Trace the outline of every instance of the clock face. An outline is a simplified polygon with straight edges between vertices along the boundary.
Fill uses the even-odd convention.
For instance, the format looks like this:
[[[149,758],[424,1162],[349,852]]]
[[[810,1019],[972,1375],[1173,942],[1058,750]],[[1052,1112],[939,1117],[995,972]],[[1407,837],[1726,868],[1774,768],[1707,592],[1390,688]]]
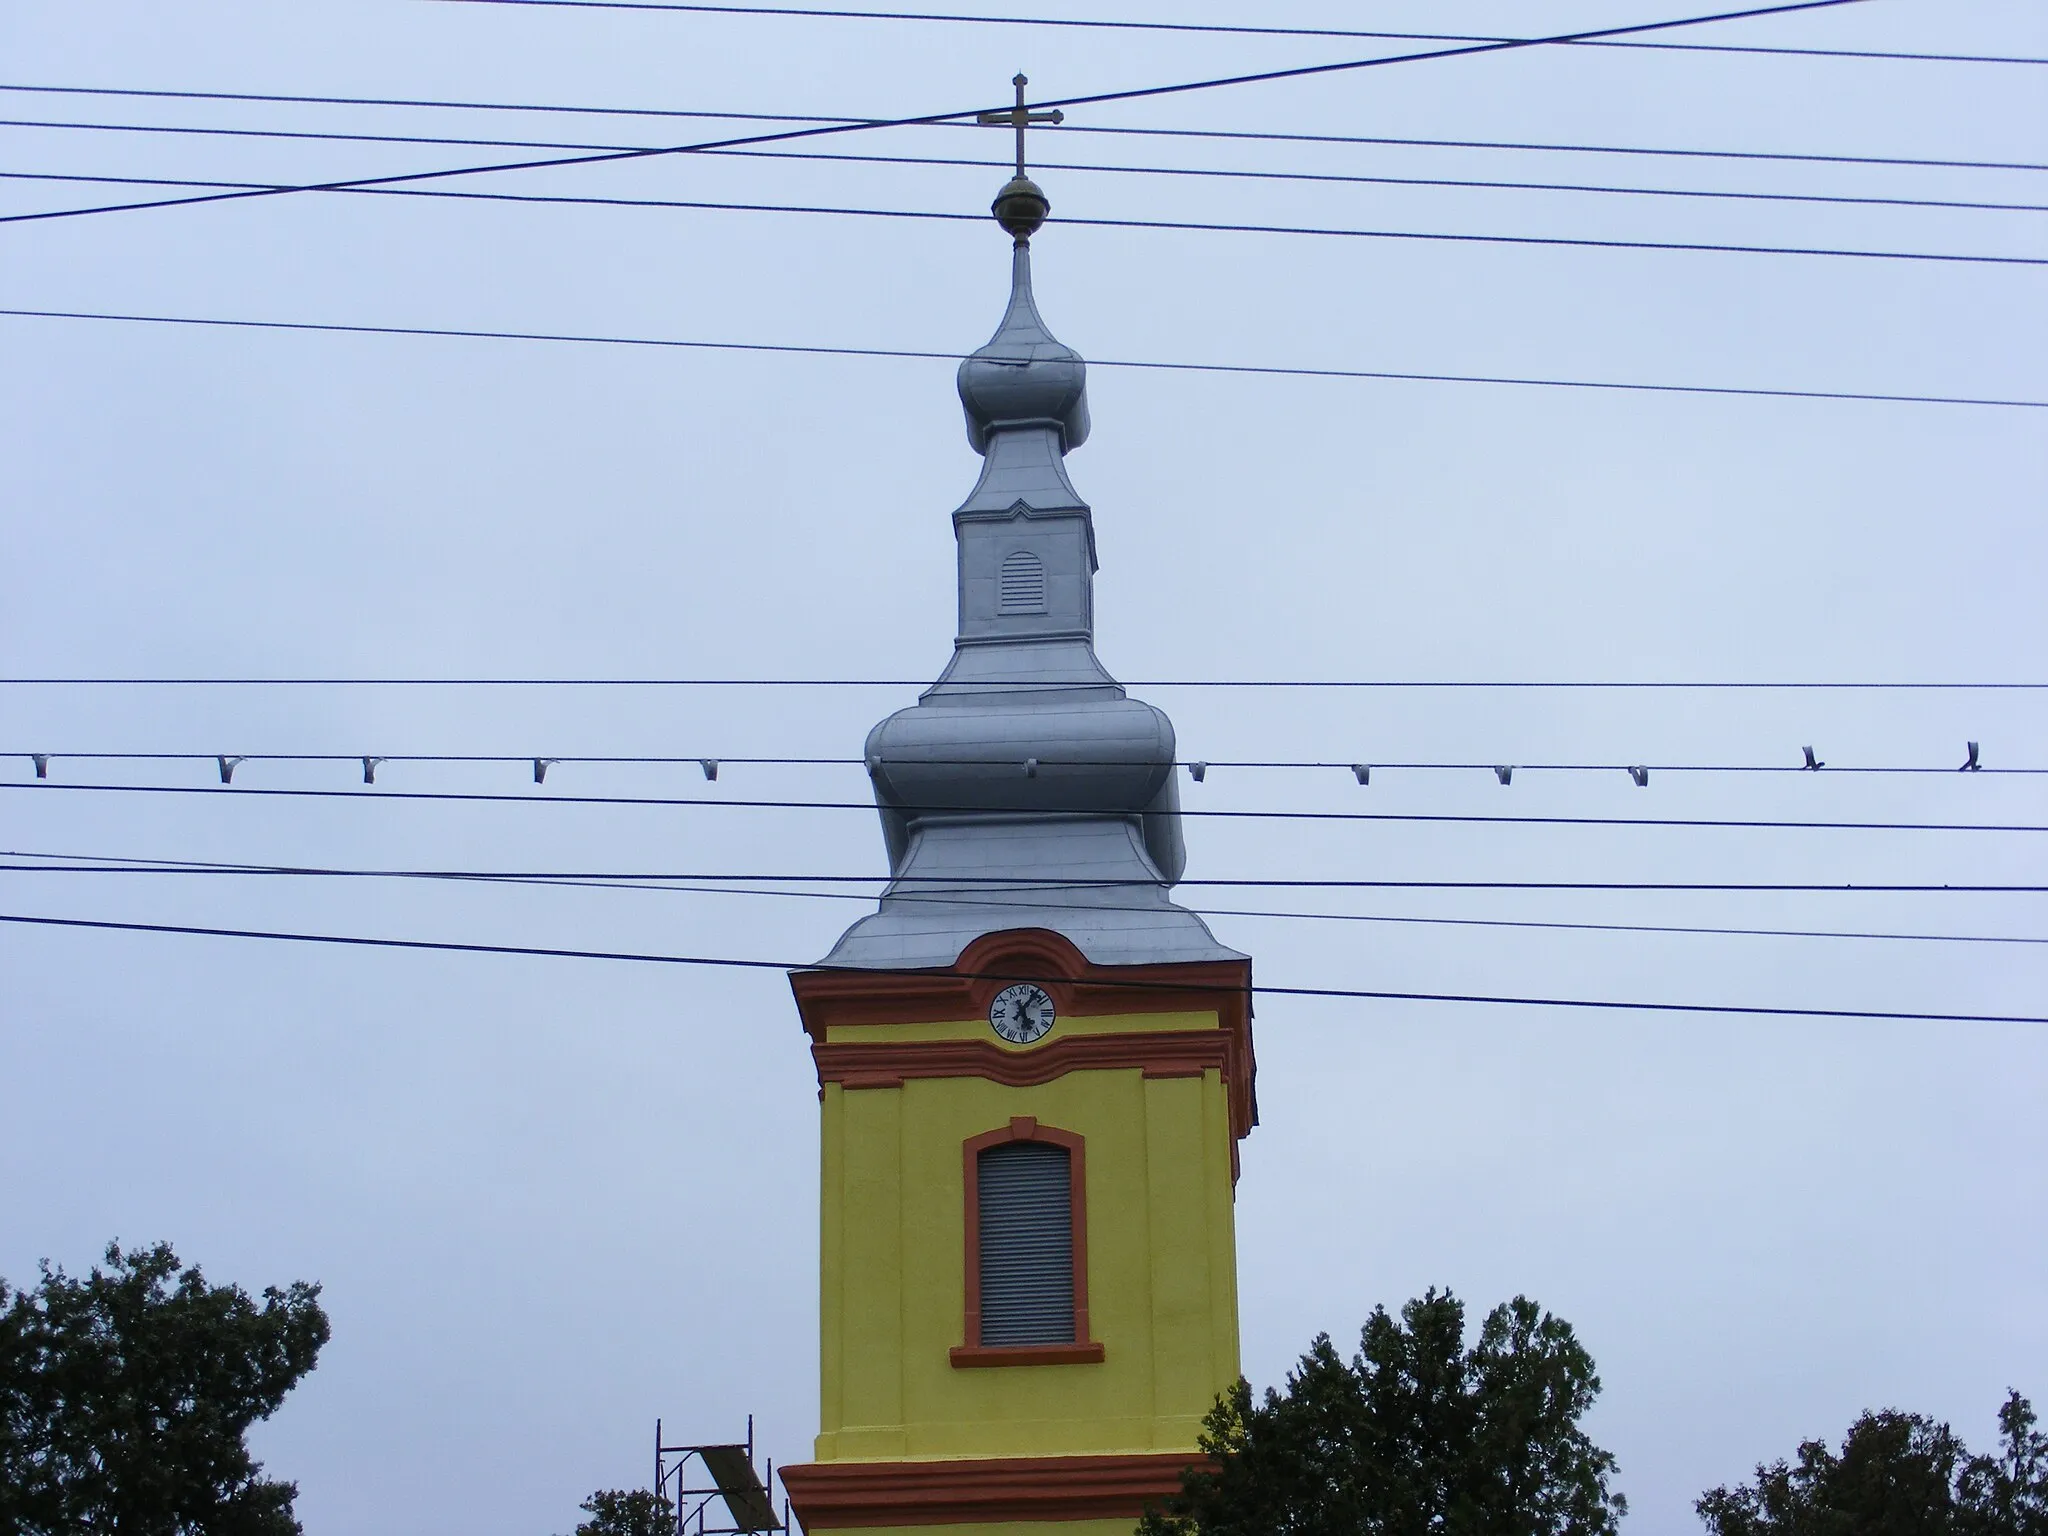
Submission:
[[[1000,1037],[1014,1044],[1032,1044],[1044,1037],[1054,1025],[1056,1015],[1053,1000],[1044,989],[1034,984],[1021,983],[1007,987],[992,1002],[989,1015],[991,1026]]]

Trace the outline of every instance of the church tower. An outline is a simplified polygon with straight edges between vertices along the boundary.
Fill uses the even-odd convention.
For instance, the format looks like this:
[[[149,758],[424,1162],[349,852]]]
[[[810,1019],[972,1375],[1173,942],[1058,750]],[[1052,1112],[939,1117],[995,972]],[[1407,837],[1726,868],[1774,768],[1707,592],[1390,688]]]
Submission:
[[[806,1530],[1009,1536],[1127,1536],[1146,1503],[1177,1491],[1211,1402],[1239,1373],[1233,1202],[1238,1142],[1256,1121],[1248,961],[1168,896],[1185,866],[1172,725],[1163,711],[1127,696],[1093,651],[1093,521],[1064,464],[1090,433],[1084,361],[1049,333],[1032,296],[1029,241],[1050,207],[1021,162],[993,209],[1014,240],[1009,305],[993,338],[958,369],[968,440],[984,460],[977,485],[952,516],[958,549],[958,634],[952,659],[930,690],[872,730],[865,749],[892,874],[877,911],[853,924],[819,966],[790,974],[817,1068],[822,1108],[821,1426],[812,1463],[785,1468],[785,1484]]]

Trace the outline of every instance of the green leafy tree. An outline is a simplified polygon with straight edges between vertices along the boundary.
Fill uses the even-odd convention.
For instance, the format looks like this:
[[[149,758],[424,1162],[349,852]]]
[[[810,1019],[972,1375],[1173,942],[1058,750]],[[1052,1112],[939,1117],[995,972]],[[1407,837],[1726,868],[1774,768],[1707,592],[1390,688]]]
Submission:
[[[261,1306],[237,1286],[209,1286],[197,1266],[183,1268],[168,1243],[127,1251],[111,1244],[101,1268],[78,1280],[45,1264],[34,1290],[12,1290],[0,1280],[0,1531],[35,1536],[118,1530],[124,1536],[296,1536],[295,1484],[263,1478],[244,1441],[250,1425],[273,1414],[292,1387],[312,1369],[330,1331],[314,1284],[266,1289]]]
[[[1201,1444],[1210,1462],[1185,1474],[1182,1493],[1144,1518],[1142,1536],[1613,1536],[1627,1501],[1607,1487],[1616,1462],[1578,1427],[1601,1386],[1592,1361],[1567,1324],[1524,1297],[1493,1309],[1468,1350],[1463,1303],[1434,1289],[1403,1307],[1398,1321],[1377,1307],[1364,1326],[1359,1353],[1347,1365],[1324,1334],[1289,1375],[1285,1393],[1269,1389],[1260,1403],[1242,1380],[1209,1412]]]
[[[576,1536],[674,1536],[676,1526],[675,1507],[667,1497],[645,1490],[600,1490],[590,1495],[579,1507],[592,1517],[576,1526]]]
[[[1959,1501],[1981,1523],[1978,1529],[2020,1536],[2048,1536],[2048,1435],[2037,1430],[2038,1419],[2027,1398],[2011,1390],[1999,1413],[2001,1449],[1999,1456],[1974,1456],[1965,1466],[1958,1480]]]
[[[2001,1454],[1973,1456],[1948,1425],[1891,1410],[1864,1413],[1850,1428],[1838,1454],[1818,1439],[1800,1444],[1797,1464],[1758,1465],[1754,1483],[1713,1489],[1696,1501],[1695,1510],[1713,1536],[2048,1536],[2048,1438],[2036,1430],[2036,1417],[2027,1399],[2012,1391],[2000,1412]]]

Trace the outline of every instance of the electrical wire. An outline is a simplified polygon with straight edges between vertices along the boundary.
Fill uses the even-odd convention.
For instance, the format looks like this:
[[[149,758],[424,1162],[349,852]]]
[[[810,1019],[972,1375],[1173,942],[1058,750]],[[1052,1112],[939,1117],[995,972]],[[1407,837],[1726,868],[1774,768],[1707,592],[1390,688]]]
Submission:
[[[926,757],[898,760],[836,756],[653,755],[649,754],[575,755],[392,752],[368,755],[374,763],[494,764],[511,765],[703,766],[734,765],[790,767],[1001,767],[1022,770],[1025,762],[996,760],[985,756],[954,758]],[[1071,768],[1119,768],[1302,770],[1355,772],[1359,770],[1499,772],[1499,763],[1379,760],[1366,763],[1300,759],[1181,759],[1138,762],[1124,759],[1047,758],[1031,759],[1043,771]],[[0,759],[14,758],[43,767],[56,761],[204,763],[362,763],[365,753],[240,753],[138,751],[54,752],[0,751]],[[1817,770],[1794,764],[1533,762],[1509,765],[1517,772],[1654,773],[1803,773]],[[1891,774],[1945,774],[1956,771],[2043,775],[2048,768],[1994,768],[1980,762],[1975,769],[1920,766],[1840,765],[1829,772]]]
[[[316,866],[226,866],[217,873],[343,879],[401,879],[582,884],[632,883],[777,884],[800,886],[886,887],[892,895],[904,889],[954,893],[954,900],[983,905],[981,893],[1059,895],[1162,889],[1163,881],[1147,878],[1032,880],[1003,875],[822,875],[754,872],[643,872],[535,870],[375,869]],[[1534,881],[1271,877],[1206,877],[1175,880],[1176,886],[1256,889],[1637,892],[1749,894],[2048,894],[2048,885],[1888,883]],[[127,865],[98,864],[72,869],[46,864],[15,868],[14,873],[188,874],[159,860]],[[1019,905],[998,900],[993,905]]]
[[[2013,255],[1579,237],[1567,237],[1086,216],[1064,216],[1056,222],[1062,227],[1270,235],[1558,248],[1760,255],[2039,267],[2048,266],[2048,258]],[[344,194],[512,204],[786,214],[914,221],[983,224],[988,215],[974,212],[717,200],[465,191],[460,190],[344,185],[331,188],[310,188],[272,183],[196,183],[261,191],[330,191]]]
[[[2048,212],[2045,204],[1658,187],[1633,187],[1582,183],[1384,176],[1146,165],[1142,166],[1038,160],[1032,170],[1045,171],[1324,184],[1424,187],[1438,189],[1533,191],[1662,198],[1979,211]],[[606,149],[631,147],[555,141],[462,138],[424,136],[0,119],[3,127],[359,143],[518,148]],[[708,158],[1001,170],[1008,162],[990,159],[742,149],[703,151]],[[70,174],[6,171],[0,179],[95,184],[225,189],[254,189],[275,184],[181,178]]]
[[[2048,267],[2048,258],[1997,254],[1578,237],[1566,237],[1089,216],[1064,216],[1057,221],[1060,227],[1247,234],[1530,247],[1814,257],[1936,263]],[[343,188],[360,194],[519,204],[762,213],[981,224],[988,218],[984,213],[806,204],[560,195],[403,188]]]
[[[1257,995],[1687,1014],[1909,1022],[2048,1024],[2048,1017],[2033,1016],[1613,1000],[1419,992],[1259,984],[1241,987],[1089,976],[1087,986],[1136,991],[1210,992],[1220,996]],[[647,963],[695,967],[929,977],[929,969],[836,966],[757,959],[437,941],[175,924],[157,924],[0,913],[0,922],[77,929],[283,941],[404,950]],[[1044,977],[985,971],[947,971],[947,976],[980,981],[1041,981]]]
[[[1872,681],[1421,679],[1140,679],[1119,684],[1128,688],[1303,690],[1613,690],[1636,691],[2048,691],[2048,682],[2008,681]],[[0,678],[0,686],[527,687],[782,688],[929,688],[930,678],[517,677],[417,677],[333,676],[323,677],[30,676]],[[1071,683],[1008,678],[995,691],[1023,693],[1071,687]]]
[[[680,3],[669,0],[439,0],[448,3],[640,12],[675,12],[766,17],[950,23],[1235,36],[1455,42],[1510,42],[1502,36],[1342,29],[1011,16]],[[1745,45],[1589,40],[1560,45],[1750,55],[1846,58],[1897,61],[2037,65],[2048,64],[2048,58],[1996,55],[1935,54],[1916,52]]]
[[[512,794],[475,791],[409,791],[377,787],[370,797],[358,790],[219,785],[73,784],[49,781],[39,775],[38,780],[0,782],[0,789],[105,793],[219,794],[259,797],[423,800],[488,803],[849,811],[872,813],[877,807],[871,802],[809,799],[750,799],[533,793]],[[1707,829],[2034,833],[2048,832],[2048,825],[1529,815],[1182,808],[1176,814],[1193,818],[1459,824],[1656,827]],[[1020,810],[984,805],[918,803],[891,807],[908,813],[1063,817],[1072,813],[1062,809]],[[366,760],[377,766],[406,762],[536,762],[536,758],[372,757]],[[1746,768],[1700,765],[1655,771],[1696,773],[1807,772],[1793,767]],[[1595,771],[1614,775],[1630,771],[1621,765],[1517,765],[1513,771]],[[1830,772],[1949,774],[1951,769],[1849,768]],[[1497,768],[1474,764],[1377,765],[1497,773]],[[720,759],[720,765],[738,762],[817,765],[830,759]],[[273,761],[365,762],[363,757],[306,756],[269,758]],[[978,759],[970,763],[921,762],[898,766],[1006,767]],[[595,760],[622,763],[703,763],[706,759],[620,759]],[[1048,763],[1040,769],[1099,766],[1128,770],[1145,765]],[[1974,771],[2038,776],[2048,769],[1984,769]],[[1147,806],[1133,805],[1107,813],[1134,816],[1148,814]],[[1263,768],[1321,767],[1325,765],[1264,763],[1236,765]],[[160,754],[100,754],[113,759],[160,758]],[[261,759],[228,757],[231,767]],[[54,755],[40,754],[45,770]],[[570,759],[538,759],[553,764]]]
[[[2048,171],[2048,164],[1827,154],[1507,141],[1488,141],[1154,127],[1132,127],[1067,123],[1059,128],[1060,135],[1114,135],[1235,141],[1304,143],[1662,157],[1996,171]],[[0,83],[0,92],[308,105],[358,106],[671,119],[825,124],[855,128],[875,119],[809,114],[766,113],[475,101],[453,99],[361,97]],[[945,128],[974,126],[951,121],[906,125]],[[583,146],[538,144],[533,146],[573,148]],[[729,153],[734,151],[705,149],[698,153]]]
[[[2039,213],[2048,212],[2045,204],[1656,187],[1632,187],[1565,182],[1537,182],[1264,171],[1158,166],[1135,166],[1039,161],[1032,169],[1091,173],[1445,189],[1528,191],[1816,205]],[[997,162],[961,158],[738,150],[705,152],[708,157],[930,167],[1001,169]],[[177,178],[18,171],[0,171],[0,179],[66,183],[232,189],[270,185],[262,183]],[[268,130],[150,128],[137,131],[218,134],[272,138],[543,147],[538,141],[433,139],[393,135],[290,133]],[[0,127],[51,127],[125,130],[126,126],[3,120]]]
[[[1062,135],[1071,133],[1260,142],[1538,152],[1669,158],[2001,171],[2048,171],[2048,164],[1768,151],[1707,150],[1687,148],[1481,140],[1454,140],[1291,132],[1083,125],[1069,124],[1059,129]]]
[[[1809,390],[1509,376],[1091,358],[1089,367],[1273,377],[1477,384],[1703,396],[2033,409],[2048,408],[2048,400],[1868,392]],[[627,336],[402,326],[383,326],[0,307],[0,316],[312,333],[543,342],[710,351],[958,362],[958,352],[635,337]]]
[[[1437,917],[1395,914],[1203,907],[1190,909],[1203,918],[1240,918],[1633,934],[1995,944],[2048,944],[2048,937],[1763,928]],[[872,904],[872,893],[636,882],[628,880],[558,880],[514,874],[489,876],[467,874],[449,877],[462,881],[566,889],[757,897]],[[119,873],[107,866],[134,864],[151,866],[151,872],[302,874],[324,873],[283,866],[120,856],[0,851],[0,859],[23,858],[92,864],[103,872]],[[975,906],[1043,912],[1043,904],[979,897]],[[1150,911],[1156,908],[1090,901],[1090,911]],[[890,900],[907,904],[951,899],[897,892]],[[47,862],[13,872],[31,872],[53,867]],[[391,872],[389,879],[424,878],[414,874]]]
[[[1008,105],[996,108],[978,107],[885,120],[819,126],[694,144],[575,156],[563,159],[488,164],[285,187],[207,193],[178,198],[0,216],[0,225],[321,191],[340,191],[473,175],[615,162],[855,132],[979,118],[986,110],[1009,111]],[[1322,76],[1396,64],[1470,56],[1586,38],[1631,35],[1725,21],[1868,3],[1864,0],[1798,0],[1785,4],[1538,38],[1476,44],[1409,54],[1382,56],[1054,99],[1027,104],[1033,110],[1144,100],[1238,86]]]

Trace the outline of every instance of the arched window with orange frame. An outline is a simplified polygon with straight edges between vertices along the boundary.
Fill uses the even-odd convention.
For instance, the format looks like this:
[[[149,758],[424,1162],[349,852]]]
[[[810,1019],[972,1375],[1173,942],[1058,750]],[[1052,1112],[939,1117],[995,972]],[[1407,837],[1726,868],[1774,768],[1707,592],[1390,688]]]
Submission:
[[[965,1269],[965,1342],[951,1351],[952,1364],[962,1367],[1096,1362],[1104,1358],[1103,1345],[1090,1337],[1088,1306],[1085,1137],[1043,1125],[1029,1117],[1016,1117],[1005,1127],[968,1139],[963,1145]]]

